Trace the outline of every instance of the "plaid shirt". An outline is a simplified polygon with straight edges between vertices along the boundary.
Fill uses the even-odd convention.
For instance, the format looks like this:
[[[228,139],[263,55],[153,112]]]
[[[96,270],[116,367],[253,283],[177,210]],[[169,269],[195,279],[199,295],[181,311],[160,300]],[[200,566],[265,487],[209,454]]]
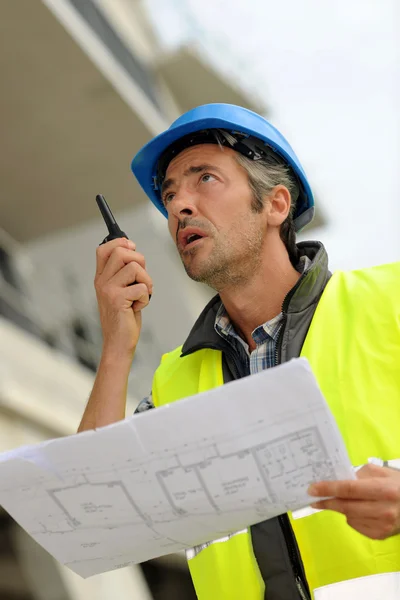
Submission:
[[[256,344],[256,348],[251,352],[247,343],[239,336],[230,320],[223,304],[221,304],[216,316],[215,329],[219,335],[227,341],[233,348],[238,356],[240,361],[245,368],[245,372],[253,374],[275,365],[275,354],[277,341],[282,324],[283,315],[281,313],[257,328],[251,334],[253,339]]]
[[[249,346],[239,335],[236,331],[222,303],[216,315],[214,328],[221,337],[229,342],[237,354],[246,371],[252,374],[258,373],[262,370],[274,366],[275,362],[276,345],[282,324],[283,318],[282,312],[270,320],[259,326],[252,333],[252,337],[257,347],[251,352],[249,352]],[[143,412],[155,407],[151,395],[142,400],[139,404],[135,412]],[[302,273],[309,267],[311,260],[305,256],[301,258],[297,270]]]

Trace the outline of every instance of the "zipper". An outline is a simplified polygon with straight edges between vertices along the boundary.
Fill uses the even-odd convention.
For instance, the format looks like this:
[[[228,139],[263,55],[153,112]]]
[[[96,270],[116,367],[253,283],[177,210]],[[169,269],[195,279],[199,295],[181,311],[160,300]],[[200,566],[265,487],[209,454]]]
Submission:
[[[296,577],[296,586],[298,590],[300,596],[302,600],[310,600],[310,597],[306,591],[304,590],[303,583],[300,577]]]
[[[233,374],[237,380],[244,376],[244,374],[240,372],[240,369],[237,364],[236,361],[235,353],[231,352],[226,352],[225,354],[230,357],[231,361],[231,364],[233,368]]]
[[[287,319],[287,312],[290,302],[308,271],[309,270],[305,270],[301,275],[295,285],[286,295],[282,303],[281,311],[283,318],[281,327],[279,331],[275,352],[275,367],[281,363],[281,350],[284,331],[286,325]]]
[[[282,316],[283,314],[282,322],[278,335],[278,336],[275,349],[275,355],[274,366],[276,366],[280,364],[281,360],[281,351],[282,345],[283,335],[287,320],[287,315],[282,309]]]
[[[287,514],[278,516],[278,518],[286,545],[295,581],[295,584],[301,600],[311,600],[310,594],[296,541]],[[287,321],[287,311],[291,300],[305,274],[304,271],[296,284],[288,293],[283,300],[281,311],[283,316],[282,323],[277,340],[275,352],[275,367],[281,363],[281,354],[283,337],[285,328]]]
[[[302,600],[311,600],[309,589],[306,580],[297,545],[290,523],[288,516],[286,515],[280,515],[278,518],[286,545],[295,581],[296,587]]]

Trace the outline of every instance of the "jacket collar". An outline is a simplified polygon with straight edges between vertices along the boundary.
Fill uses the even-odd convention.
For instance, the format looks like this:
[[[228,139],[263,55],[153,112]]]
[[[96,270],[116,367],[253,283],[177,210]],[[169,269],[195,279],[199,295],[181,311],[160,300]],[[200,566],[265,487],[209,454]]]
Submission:
[[[330,276],[328,269],[328,256],[322,243],[315,241],[297,243],[300,256],[307,255],[311,262],[294,287],[287,295],[283,303],[282,312],[289,314],[300,313],[311,306],[316,305]],[[219,336],[214,327],[217,312],[221,305],[221,298],[216,294],[206,306],[198,318],[183,346],[181,356],[187,355],[201,348],[211,348],[223,350],[229,345]]]

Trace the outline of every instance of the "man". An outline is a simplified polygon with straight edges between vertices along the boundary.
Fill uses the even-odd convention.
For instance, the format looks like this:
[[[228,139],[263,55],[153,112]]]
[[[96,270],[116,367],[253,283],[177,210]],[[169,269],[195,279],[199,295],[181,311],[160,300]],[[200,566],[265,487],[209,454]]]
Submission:
[[[357,480],[315,483],[308,492],[317,498],[330,497],[313,505],[318,510],[301,519],[283,515],[188,552],[189,567],[199,599],[285,600],[392,599],[400,597],[400,478],[391,461],[400,457],[400,264],[395,264],[349,273],[329,274],[325,249],[319,242],[295,243],[295,233],[312,219],[314,201],[307,178],[294,152],[281,134],[260,116],[237,106],[215,104],[198,107],[179,118],[168,130],[147,144],[133,159],[132,170],[152,202],[168,218],[168,226],[187,274],[194,280],[207,283],[218,292],[199,317],[184,345],[165,356],[155,375],[151,396],[141,403],[139,411],[165,404],[272,366],[300,355],[307,357],[338,424],[354,466],[360,467]],[[103,352],[93,390],[79,430],[102,426],[124,418],[127,380],[140,331],[142,310],[147,306],[153,285],[143,259],[132,242],[120,238],[97,249],[96,289],[104,338]]]

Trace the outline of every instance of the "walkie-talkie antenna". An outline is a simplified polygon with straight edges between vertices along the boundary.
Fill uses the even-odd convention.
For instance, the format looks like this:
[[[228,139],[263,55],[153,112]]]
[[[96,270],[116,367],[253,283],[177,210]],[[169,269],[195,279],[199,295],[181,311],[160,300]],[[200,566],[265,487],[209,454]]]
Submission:
[[[104,239],[102,243],[105,243],[114,239],[123,237],[129,239],[125,232],[121,230],[116,221],[114,215],[113,215],[109,206],[103,195],[99,194],[96,197],[96,201],[100,211],[102,215],[106,225],[109,232],[109,235]]]

